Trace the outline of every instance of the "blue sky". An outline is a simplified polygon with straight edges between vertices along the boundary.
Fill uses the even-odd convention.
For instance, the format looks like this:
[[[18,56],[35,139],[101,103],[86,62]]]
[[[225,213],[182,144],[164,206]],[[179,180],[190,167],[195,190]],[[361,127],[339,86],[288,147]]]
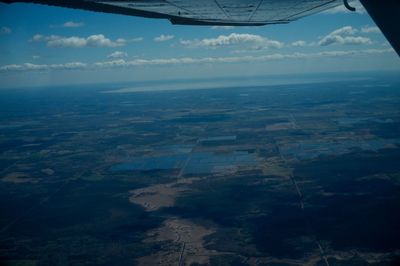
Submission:
[[[245,76],[302,73],[378,71],[400,71],[400,60],[365,11],[358,5],[358,12],[352,13],[342,8],[310,16],[288,24],[257,27],[230,27],[180,26],[172,25],[166,20],[149,19],[28,4],[0,5],[0,87],[38,86],[131,81],[234,76]]]

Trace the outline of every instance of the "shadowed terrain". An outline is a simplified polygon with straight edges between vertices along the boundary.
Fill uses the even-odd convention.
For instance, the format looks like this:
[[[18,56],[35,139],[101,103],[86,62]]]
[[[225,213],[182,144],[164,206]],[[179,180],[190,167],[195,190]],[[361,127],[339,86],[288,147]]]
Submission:
[[[194,90],[131,92],[121,92],[118,85],[4,90],[0,94],[0,265],[279,265],[397,265],[400,261],[400,136],[400,81],[397,76],[376,75],[367,79],[292,85],[247,87]]]

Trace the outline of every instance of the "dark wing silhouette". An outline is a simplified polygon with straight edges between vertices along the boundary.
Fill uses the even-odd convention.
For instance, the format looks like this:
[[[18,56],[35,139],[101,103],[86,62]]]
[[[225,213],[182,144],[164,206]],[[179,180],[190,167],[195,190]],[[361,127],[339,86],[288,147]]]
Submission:
[[[396,51],[400,57],[400,0],[360,0],[360,1],[366,9],[372,18]]]
[[[341,4],[341,0],[0,0],[1,2],[10,3],[22,2],[43,4],[111,13],[154,18],[163,18],[168,19],[174,24],[197,25],[259,25],[283,23],[287,23],[297,19]]]

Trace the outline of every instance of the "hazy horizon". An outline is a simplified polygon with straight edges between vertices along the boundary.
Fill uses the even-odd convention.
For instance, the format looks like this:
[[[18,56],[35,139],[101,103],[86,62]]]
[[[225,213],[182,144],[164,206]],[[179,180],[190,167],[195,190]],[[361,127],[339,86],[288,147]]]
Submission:
[[[249,76],[290,74],[297,75],[324,72],[400,71],[400,60],[380,31],[359,3],[355,1],[357,12],[349,12],[342,6],[286,24],[257,27],[232,27],[180,26],[172,25],[167,21],[85,11],[31,4],[0,4],[0,87],[44,86],[105,83],[184,78],[192,79],[228,76]]]

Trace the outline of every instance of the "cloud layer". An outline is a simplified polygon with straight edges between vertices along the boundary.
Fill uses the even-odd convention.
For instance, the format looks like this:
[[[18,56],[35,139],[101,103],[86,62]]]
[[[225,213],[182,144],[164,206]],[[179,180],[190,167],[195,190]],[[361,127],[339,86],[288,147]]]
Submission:
[[[67,37],[59,36],[57,35],[45,36],[37,34],[32,37],[31,42],[46,42],[48,47],[63,48],[71,48],[94,47],[117,47],[126,45],[127,41],[124,39],[120,38],[113,41],[111,39],[107,38],[102,34],[95,35],[91,35],[85,38],[83,37],[75,37],[77,36]]]
[[[17,64],[7,65],[0,67],[0,71],[4,72],[13,71],[38,71],[59,70],[72,70],[83,69],[87,67],[87,64],[80,62],[69,62],[71,63],[59,64],[49,64],[51,65],[43,64],[38,64],[26,63],[19,65]]]
[[[292,42],[291,45],[295,47],[302,47],[307,46],[307,43],[306,42],[302,40],[297,40],[299,41]]]
[[[317,58],[358,56],[376,54],[395,53],[392,48],[386,48],[382,49],[371,49],[359,50],[337,51],[330,51],[311,53],[293,53],[283,54],[279,53],[257,56],[216,57],[208,57],[198,58],[186,57],[178,58],[156,59],[136,59],[128,61],[123,59],[118,59],[109,61],[97,62],[92,64],[88,64],[80,62],[76,62],[61,64],[41,65],[29,63],[22,64],[20,65],[16,64],[1,66],[0,68],[0,72],[31,71],[67,70],[91,69],[114,68],[125,68],[150,65],[178,65],[193,64],[216,63],[228,63],[251,62],[262,62],[282,60],[310,59]]]
[[[125,52],[120,51],[116,51],[112,53],[107,56],[107,58],[114,58],[112,59],[123,58],[128,57],[128,54]]]
[[[162,42],[171,40],[175,37],[172,35],[165,35],[163,34],[159,36],[154,38],[154,41],[158,42]]]
[[[84,23],[80,22],[69,21],[65,22],[62,26],[66,28],[75,28],[84,26]]]
[[[361,32],[364,33],[381,33],[380,29],[378,27],[374,26],[365,26],[361,28]]]
[[[215,38],[207,38],[199,40],[198,39],[192,40],[181,40],[180,42],[183,46],[191,48],[203,47],[206,48],[215,48],[227,46],[247,45],[254,49],[275,48],[282,48],[284,45],[284,43],[276,40],[271,40],[265,37],[259,35],[249,34],[244,34],[232,33],[229,35],[220,35]]]
[[[352,36],[359,31],[350,26],[346,26],[344,27],[343,27],[333,31],[327,35],[322,38],[318,43],[318,45],[322,46],[326,46],[334,44],[355,45],[372,44],[372,42],[370,38],[359,36]]]

